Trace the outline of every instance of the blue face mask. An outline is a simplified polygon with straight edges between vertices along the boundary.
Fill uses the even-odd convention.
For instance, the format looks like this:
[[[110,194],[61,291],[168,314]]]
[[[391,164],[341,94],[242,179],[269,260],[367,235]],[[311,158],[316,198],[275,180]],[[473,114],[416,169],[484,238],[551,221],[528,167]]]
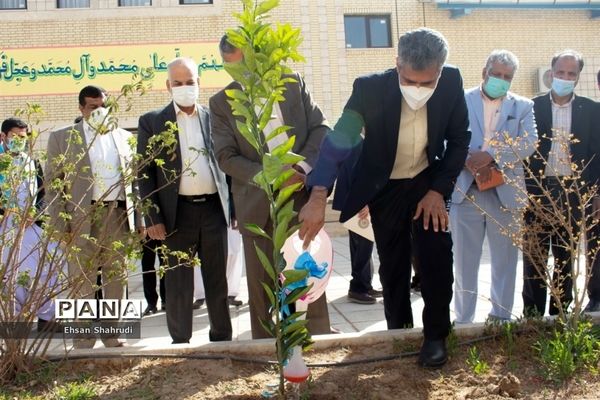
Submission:
[[[13,137],[7,140],[7,148],[10,152],[15,153],[19,153],[25,151],[26,145],[26,139],[19,137]]]
[[[575,81],[564,80],[554,77],[552,83],[552,90],[557,96],[561,97],[566,96],[570,94],[574,91],[575,85]]]
[[[493,76],[488,76],[488,78],[484,85],[483,89],[488,96],[494,99],[505,96],[508,91],[510,87],[510,82]]]

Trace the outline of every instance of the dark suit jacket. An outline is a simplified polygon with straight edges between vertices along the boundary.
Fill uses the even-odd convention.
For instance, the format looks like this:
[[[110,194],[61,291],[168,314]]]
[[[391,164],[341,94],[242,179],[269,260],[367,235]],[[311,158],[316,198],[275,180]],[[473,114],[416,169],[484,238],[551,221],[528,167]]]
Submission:
[[[570,143],[571,161],[577,164],[580,168],[588,163],[590,164],[583,170],[582,177],[588,186],[598,181],[600,177],[600,105],[587,97],[577,96],[573,100],[572,109],[571,132],[578,143]],[[553,133],[552,128],[552,109],[550,93],[534,98],[534,110],[537,126],[539,141],[538,153],[534,153],[528,160],[530,168],[525,169],[530,179],[527,178],[528,190],[535,191],[535,185],[531,178],[532,173],[540,177],[539,171],[545,172],[545,162],[548,158],[551,147]]]
[[[232,113],[225,90],[234,88],[241,89],[240,84],[233,82],[213,96],[209,101],[211,116],[212,132],[215,145],[215,152],[220,166],[224,172],[232,178],[232,191],[235,207],[235,212],[243,233],[247,235],[252,234],[244,228],[246,223],[254,223],[264,228],[269,218],[269,205],[265,194],[262,189],[253,183],[253,177],[262,169],[262,164],[256,151],[241,134],[236,127],[236,119]],[[286,84],[285,101],[279,104],[285,124],[293,128],[287,132],[289,136],[295,135],[295,143],[292,151],[305,157],[305,162],[313,168],[317,158],[319,147],[325,134],[328,129],[325,118],[311,96],[303,80],[298,74],[291,75],[297,82]],[[295,194],[294,199],[296,208],[303,205],[307,198],[306,192],[302,191]]]
[[[146,217],[146,227],[161,223],[165,225],[168,235],[175,230],[178,194],[182,169],[181,158],[181,150],[178,142],[174,154],[167,154],[167,150],[163,149],[161,153],[156,158],[161,159],[165,162],[162,167],[153,162],[148,163],[141,169],[139,187],[142,200],[149,199],[159,208],[149,207]],[[217,187],[226,222],[229,223],[229,194],[225,174],[218,168],[214,153],[213,144],[210,132],[209,112],[205,107],[197,105],[198,116],[208,156],[209,165]],[[140,117],[138,129],[138,142],[137,149],[139,154],[147,154],[146,148],[151,137],[166,131],[166,121],[177,122],[174,106],[171,101],[165,108],[150,112]]]
[[[352,94],[345,107],[359,114],[363,119],[365,134],[363,149],[355,169],[353,181],[340,217],[342,223],[352,217],[373,199],[389,180],[395,160],[397,147],[402,96],[399,87],[398,73],[394,68],[384,72],[356,78]],[[430,189],[437,191],[447,198],[451,195],[456,178],[464,165],[470,140],[468,113],[465,101],[461,75],[456,67],[444,66],[437,86],[432,96],[427,103],[428,140],[427,153],[432,180]],[[328,134],[322,145],[320,155],[315,169],[308,179],[309,186],[322,186],[331,187],[335,178],[335,172],[343,160],[350,155],[350,151],[340,151],[340,144],[360,142],[359,132],[354,132],[353,137],[336,125],[336,129]]]

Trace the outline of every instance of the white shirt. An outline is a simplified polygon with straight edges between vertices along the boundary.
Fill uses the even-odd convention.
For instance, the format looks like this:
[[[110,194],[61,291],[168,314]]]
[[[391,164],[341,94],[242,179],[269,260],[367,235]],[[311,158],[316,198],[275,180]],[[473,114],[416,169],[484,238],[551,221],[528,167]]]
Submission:
[[[572,176],[571,165],[570,142],[572,111],[572,105],[575,97],[574,93],[571,99],[568,103],[561,105],[556,104],[551,97],[552,115],[552,135],[551,146],[545,171],[546,176]]]
[[[217,188],[210,167],[206,147],[203,136],[198,113],[195,105],[193,113],[189,115],[180,109],[177,104],[173,103],[175,110],[178,128],[179,142],[182,160],[182,174],[180,179],[179,192],[180,195],[197,195],[212,194],[217,192]]]
[[[89,147],[88,155],[90,160],[92,173],[94,180],[92,198],[95,201],[99,200],[104,201],[124,200],[124,189],[122,184],[121,165],[118,151],[112,131],[106,133],[99,136],[94,129],[84,120],[83,124],[86,143]]]
[[[487,151],[490,146],[490,141],[497,139],[496,134],[497,133],[496,129],[500,113],[500,109],[505,96],[495,99],[491,99],[486,96],[480,88],[483,103],[484,133],[483,144],[481,148],[482,151]]]
[[[280,126],[285,124],[282,114],[281,109],[278,102],[276,102],[273,107],[271,118],[265,127],[263,131],[265,138],[269,136],[270,133]],[[288,138],[287,133],[283,133],[278,135],[266,143],[270,152],[276,147],[284,143]],[[300,161],[298,164],[304,171],[308,175],[312,171],[312,167],[304,161]],[[259,111],[257,108],[257,113]]]

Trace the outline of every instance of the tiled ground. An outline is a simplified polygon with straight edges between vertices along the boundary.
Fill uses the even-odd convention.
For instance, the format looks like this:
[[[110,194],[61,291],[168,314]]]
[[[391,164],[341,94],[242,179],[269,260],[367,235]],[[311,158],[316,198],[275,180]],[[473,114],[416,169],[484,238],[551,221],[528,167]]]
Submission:
[[[382,300],[373,305],[362,305],[349,302],[346,296],[351,275],[348,241],[347,236],[333,237],[334,253],[334,270],[328,285],[327,292],[331,324],[345,333],[378,331],[386,329]],[[130,350],[137,348],[148,350],[168,346],[171,342],[166,325],[165,314],[162,312],[142,319],[142,338],[138,340],[128,340]],[[233,326],[233,340],[238,341],[251,339],[249,313],[247,303],[248,298],[244,273],[239,299],[244,300],[244,305],[238,308],[232,306],[230,309]],[[484,322],[491,307],[488,299],[490,286],[490,262],[486,244],[484,244],[484,253],[482,258],[479,279],[480,298],[478,302],[476,318],[475,322]],[[194,312],[194,332],[191,342],[191,346],[199,346],[208,343],[208,319],[206,306]],[[521,289],[522,285],[521,261],[519,262],[513,314],[518,317],[522,311]],[[418,293],[412,293],[412,299],[415,327],[422,327],[421,316],[423,301]],[[130,298],[144,299],[140,275],[131,278],[129,289]],[[64,351],[64,344],[56,340],[52,347],[54,352]],[[374,286],[379,287],[379,277],[375,273]],[[375,267],[379,265],[375,254]],[[98,340],[97,346],[102,346]]]

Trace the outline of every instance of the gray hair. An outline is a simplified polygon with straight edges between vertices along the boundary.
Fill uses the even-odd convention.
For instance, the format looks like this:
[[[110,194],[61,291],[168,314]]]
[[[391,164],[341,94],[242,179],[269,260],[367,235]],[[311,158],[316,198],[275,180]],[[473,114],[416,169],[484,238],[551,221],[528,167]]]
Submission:
[[[399,38],[398,49],[399,65],[407,64],[412,68],[416,70],[421,71],[434,66],[441,68],[445,62],[447,58],[449,50],[448,44],[445,38],[440,32],[427,28],[420,28],[407,32]]]
[[[237,47],[233,46],[228,40],[227,34],[224,34],[220,40],[219,44],[219,48],[221,55],[226,54],[230,54],[234,53],[237,49]]]
[[[493,50],[488,57],[486,62],[485,69],[488,74],[493,68],[493,64],[498,63],[506,66],[511,68],[514,73],[518,69],[519,63],[518,59],[515,54],[507,50]]]
[[[169,81],[171,77],[171,71],[173,67],[178,66],[186,66],[192,73],[195,78],[198,77],[198,66],[194,60],[190,58],[184,57],[179,57],[174,59],[167,65],[167,69]]]

